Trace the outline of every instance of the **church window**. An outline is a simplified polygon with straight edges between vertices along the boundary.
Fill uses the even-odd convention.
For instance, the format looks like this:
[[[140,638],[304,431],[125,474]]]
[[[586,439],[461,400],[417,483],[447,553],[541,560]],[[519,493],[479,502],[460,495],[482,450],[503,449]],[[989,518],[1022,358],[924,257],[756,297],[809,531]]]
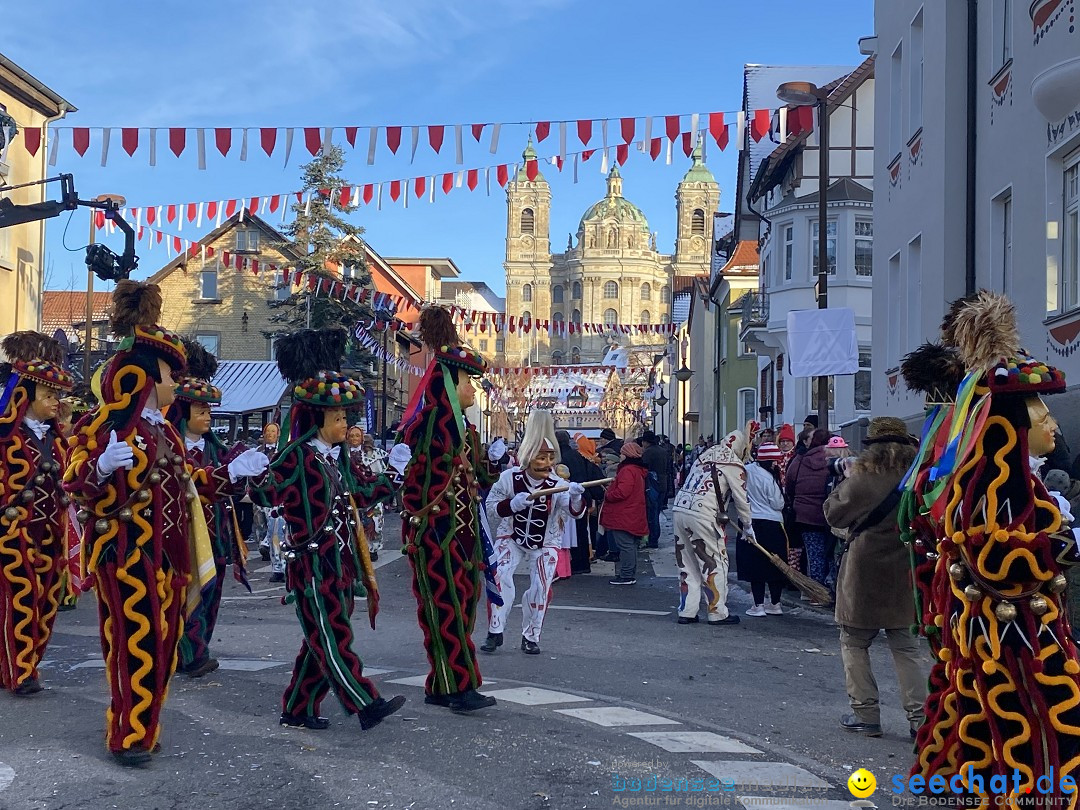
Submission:
[[[564,315],[562,311],[557,311],[552,314],[552,320],[553,324],[559,324],[563,323],[564,319]]]
[[[531,311],[525,310],[520,317],[520,321],[522,325],[526,324],[531,323],[532,319]]]
[[[671,304],[671,293],[669,285],[664,285],[661,289],[661,303],[666,304]]]
[[[571,362],[574,364],[579,364],[581,360],[581,351],[579,347],[573,347],[571,351]]]
[[[649,310],[643,310],[641,314],[640,319],[641,324],[651,324],[651,315]]]
[[[555,285],[552,289],[552,303],[564,303],[564,288],[560,285]]]
[[[603,293],[604,298],[609,299],[617,299],[619,296],[619,291],[617,282],[613,281],[608,281],[604,284]]]
[[[640,299],[644,301],[651,300],[651,286],[648,282],[641,285],[640,295]]]
[[[521,213],[520,229],[522,234],[534,234],[534,211],[530,208],[524,208]]]
[[[581,320],[582,317],[580,309],[573,309],[571,317],[571,321],[572,323],[580,325],[582,321]]]
[[[578,282],[574,282],[572,289],[572,297],[574,300],[578,300],[582,298],[582,285]]]
[[[701,209],[696,209],[692,212],[691,219],[691,235],[696,236],[705,236],[705,212]]]
[[[523,302],[531,302],[533,299],[533,289],[531,284],[525,284],[522,288],[521,298]]]
[[[616,310],[610,308],[605,310],[603,318],[605,327],[612,327],[618,324],[618,314]]]
[[[562,352],[557,351],[552,353],[552,359],[553,365],[563,365],[563,356]]]

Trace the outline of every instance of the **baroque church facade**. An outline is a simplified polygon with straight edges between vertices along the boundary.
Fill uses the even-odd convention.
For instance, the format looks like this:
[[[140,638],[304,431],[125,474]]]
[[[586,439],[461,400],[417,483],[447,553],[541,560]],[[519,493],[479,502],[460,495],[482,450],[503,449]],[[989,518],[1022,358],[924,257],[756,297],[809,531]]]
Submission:
[[[550,238],[551,189],[539,171],[530,181],[523,167],[507,188],[507,229],[504,267],[506,274],[506,313],[521,319],[551,322],[551,330],[504,332],[499,364],[510,367],[601,363],[610,347],[659,342],[656,335],[627,334],[610,328],[619,325],[670,323],[672,291],[676,277],[708,274],[713,244],[714,213],[718,210],[720,189],[697,149],[692,152],[691,165],[675,191],[677,226],[675,249],[671,255],[658,252],[656,234],[651,231],[643,211],[623,196],[623,179],[616,163],[608,174],[606,195],[585,212],[562,253],[552,253]],[[556,324],[603,324],[608,327],[603,335],[556,328]],[[535,160],[536,154],[530,142],[523,155],[524,161]]]

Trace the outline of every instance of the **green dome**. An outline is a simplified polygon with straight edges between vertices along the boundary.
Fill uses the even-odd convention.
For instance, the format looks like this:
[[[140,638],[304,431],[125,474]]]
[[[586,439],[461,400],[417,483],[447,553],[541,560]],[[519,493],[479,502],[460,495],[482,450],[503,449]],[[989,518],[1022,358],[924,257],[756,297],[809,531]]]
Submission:
[[[608,192],[607,196],[591,206],[584,214],[579,223],[578,233],[583,233],[586,223],[600,221],[606,219],[613,219],[620,223],[640,225],[644,231],[648,232],[648,223],[643,211],[622,196],[622,183],[617,164],[611,168],[608,178]]]

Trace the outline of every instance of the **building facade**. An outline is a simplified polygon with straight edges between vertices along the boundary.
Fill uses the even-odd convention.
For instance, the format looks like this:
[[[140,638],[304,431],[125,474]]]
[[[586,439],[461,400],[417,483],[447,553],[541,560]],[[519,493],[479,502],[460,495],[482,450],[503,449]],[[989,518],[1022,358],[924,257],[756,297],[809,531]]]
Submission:
[[[936,338],[947,302],[979,287],[1002,291],[1015,301],[1023,346],[1065,371],[1070,391],[1047,401],[1075,452],[1080,422],[1080,234],[1080,38],[1070,4],[1054,0],[986,0],[978,4],[880,0],[876,3],[874,47],[878,61],[875,230],[874,387],[875,410],[918,421],[923,403],[907,392],[896,370],[902,356],[925,340]],[[968,38],[969,23],[974,23],[975,37]],[[975,123],[969,138],[968,115]]]
[[[759,357],[740,338],[740,330],[756,315],[760,315],[759,274],[759,255],[756,241],[745,240],[738,243],[732,256],[718,271],[712,292],[716,317],[716,340],[715,401],[713,431],[719,437],[735,429],[741,429],[751,418],[772,424],[772,412],[762,413],[759,408],[776,407],[775,401],[764,407],[765,394],[774,387],[771,366],[759,370]]]
[[[617,164],[609,171],[606,195],[585,212],[562,253],[553,253],[550,238],[551,191],[548,182],[538,171],[532,179],[523,167],[507,189],[506,284],[506,313],[530,322],[557,324],[599,323],[610,327],[619,324],[664,323],[671,322],[672,286],[675,275],[694,276],[709,272],[713,241],[713,215],[719,203],[720,188],[703,162],[699,148],[694,150],[690,168],[676,189],[677,232],[674,254],[661,254],[643,211],[623,196],[623,179]],[[554,328],[505,333],[501,365],[533,365],[590,364],[601,363],[612,345],[629,343],[627,335],[571,333]],[[536,161],[531,143],[523,155],[524,161]]]
[[[42,180],[48,175],[48,125],[77,108],[8,59],[0,54],[0,185],[15,186]],[[27,329],[37,330],[41,328],[45,231],[45,220],[40,220],[0,228],[0,335]],[[42,184],[0,193],[0,197],[19,206],[59,198],[59,185]],[[34,155],[29,147],[31,140],[37,143]]]

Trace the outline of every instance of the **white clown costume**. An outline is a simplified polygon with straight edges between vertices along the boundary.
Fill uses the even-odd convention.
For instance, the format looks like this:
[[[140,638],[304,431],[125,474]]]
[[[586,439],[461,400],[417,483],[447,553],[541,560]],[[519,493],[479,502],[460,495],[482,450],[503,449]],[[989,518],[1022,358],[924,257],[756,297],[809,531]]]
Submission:
[[[530,586],[522,598],[523,624],[521,650],[531,654],[540,653],[538,644],[551,593],[559,551],[563,543],[566,524],[585,514],[584,490],[580,484],[565,482],[555,474],[554,467],[541,481],[534,478],[528,467],[541,452],[552,451],[558,464],[559,454],[551,413],[543,411],[532,411],[519,451],[519,465],[503,472],[492,488],[486,501],[489,523],[495,527],[494,550],[497,561],[497,581],[503,605],[489,605],[489,623],[488,638],[480,648],[491,653],[501,644],[509,612],[515,597],[514,572],[523,560],[528,560]],[[532,492],[567,486],[570,490],[530,498]]]

